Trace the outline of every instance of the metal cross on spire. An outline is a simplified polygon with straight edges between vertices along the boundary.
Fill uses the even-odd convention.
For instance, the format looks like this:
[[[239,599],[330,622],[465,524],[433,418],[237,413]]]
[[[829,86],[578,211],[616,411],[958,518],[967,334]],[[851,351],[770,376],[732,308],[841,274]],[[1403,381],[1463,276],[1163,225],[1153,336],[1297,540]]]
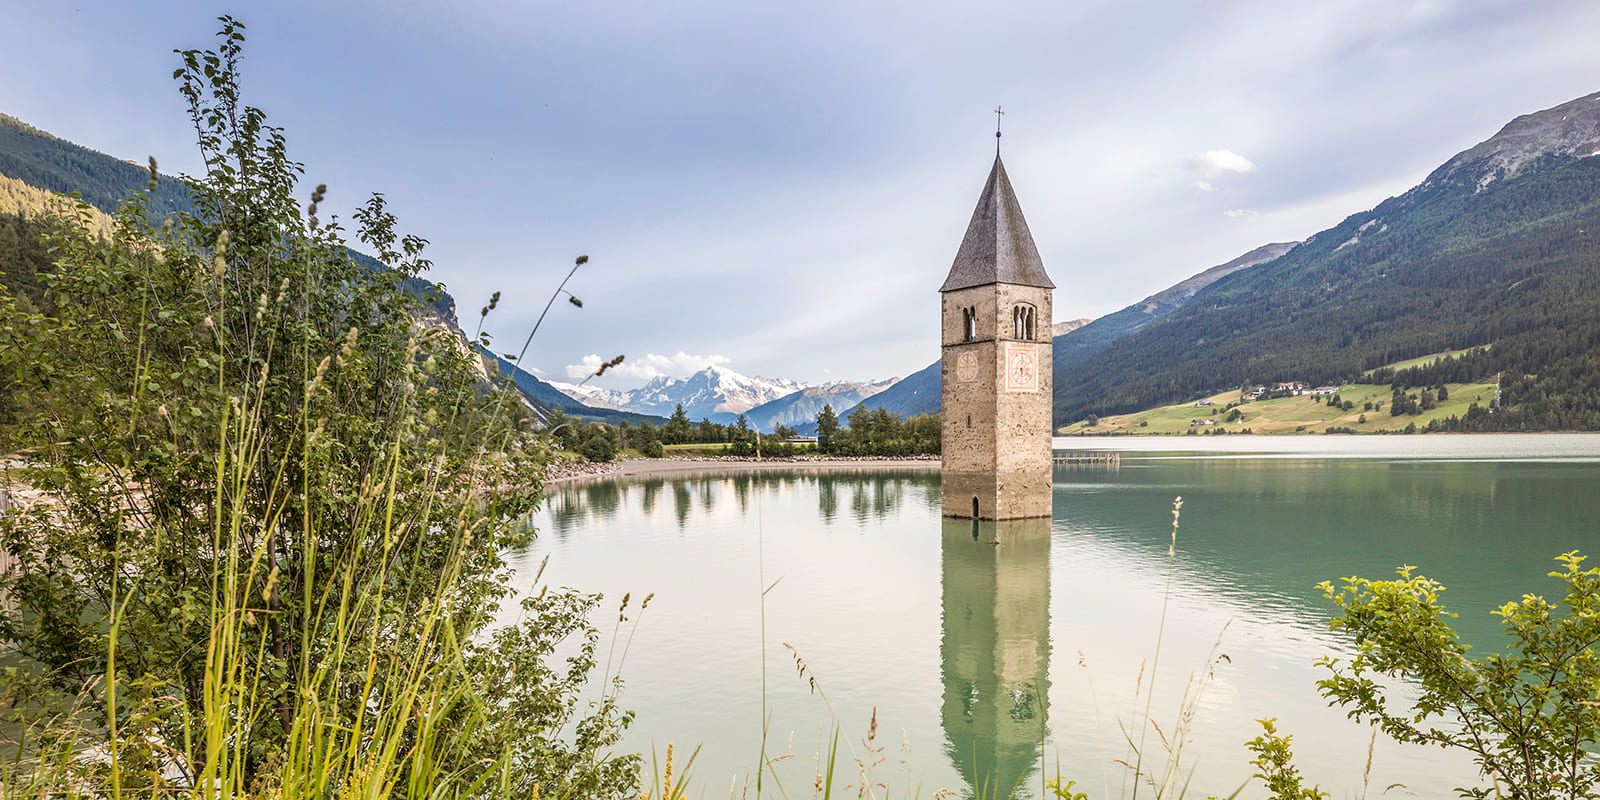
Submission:
[[[997,140],[996,145],[997,157],[999,153],[999,140],[1001,137],[1001,118],[1005,112],[1003,112],[1002,107],[997,105],[995,112],[997,116],[996,138]]]

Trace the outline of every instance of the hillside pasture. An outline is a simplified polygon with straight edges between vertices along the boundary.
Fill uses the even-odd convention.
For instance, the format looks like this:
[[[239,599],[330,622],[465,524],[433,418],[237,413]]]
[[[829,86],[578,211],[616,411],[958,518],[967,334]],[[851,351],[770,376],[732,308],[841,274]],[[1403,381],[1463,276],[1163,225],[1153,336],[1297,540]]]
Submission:
[[[1420,430],[1433,420],[1465,415],[1472,403],[1487,407],[1494,396],[1494,383],[1447,384],[1448,399],[1419,414],[1390,415],[1389,407],[1393,391],[1386,385],[1344,384],[1337,393],[1341,400],[1354,404],[1350,411],[1329,406],[1325,396],[1304,395],[1266,400],[1243,400],[1236,389],[1206,397],[1213,405],[1200,407],[1194,402],[1164,406],[1134,413],[1100,418],[1093,426],[1085,419],[1057,430],[1059,435],[1194,435],[1242,432],[1246,429],[1255,434],[1322,434],[1330,428],[1350,429],[1357,433],[1399,433],[1414,424]],[[1232,422],[1225,421],[1234,407],[1243,416]],[[1366,403],[1373,403],[1374,409],[1366,409]],[[1423,363],[1439,356],[1428,356]]]

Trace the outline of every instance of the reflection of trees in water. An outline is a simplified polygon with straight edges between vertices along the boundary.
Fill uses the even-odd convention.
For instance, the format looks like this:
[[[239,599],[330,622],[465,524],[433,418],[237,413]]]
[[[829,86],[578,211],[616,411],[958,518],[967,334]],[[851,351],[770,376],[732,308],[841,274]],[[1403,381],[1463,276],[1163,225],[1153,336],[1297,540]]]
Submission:
[[[609,481],[577,486],[565,486],[547,495],[545,503],[550,517],[552,530],[559,537],[564,537],[570,532],[594,519],[608,520],[614,517],[624,504],[627,490],[616,482]]]
[[[686,529],[691,509],[692,497],[688,481],[677,480],[671,482],[674,498],[675,515],[680,529]]]
[[[946,753],[971,789],[969,796],[993,796],[1026,791],[1028,777],[1038,766],[1048,718],[1050,521],[1046,519],[996,522],[945,519],[942,524],[942,611],[941,672],[943,687],[941,718],[946,737]]]
[[[652,515],[660,492],[665,483],[660,477],[643,480],[642,485],[641,507],[643,512],[647,517]]]
[[[912,501],[932,510],[939,507],[938,473],[928,470],[839,472],[787,470],[602,481],[558,488],[546,500],[553,531],[562,536],[594,519],[609,519],[633,506],[636,495],[640,515],[652,516],[664,490],[671,490],[675,517],[680,528],[687,528],[696,511],[707,516],[731,496],[741,515],[750,515],[752,501],[761,493],[803,497],[807,490],[815,490],[820,518],[831,525],[844,503],[859,523],[886,516]]]
[[[850,493],[849,508],[858,524],[867,522],[871,517],[871,510],[870,506],[871,492],[867,485],[859,481],[850,486]]]
[[[899,480],[889,480],[879,475],[872,480],[873,510],[880,517],[903,504],[905,481]]]
[[[818,480],[819,511],[824,522],[831,524],[838,512],[838,480],[832,475],[821,475]]]
[[[741,514],[747,513],[752,489],[753,480],[751,475],[747,473],[732,476],[730,480],[733,486],[734,492]]]
[[[588,485],[585,497],[586,504],[594,515],[603,519],[608,519],[614,516],[621,504],[623,497],[624,489],[618,482],[607,481]]]
[[[546,506],[552,530],[558,537],[564,538],[566,534],[580,526],[587,516],[587,511],[578,491],[573,489],[566,489],[549,494],[546,498]]]
[[[857,521],[863,523],[875,518],[881,518],[899,507],[904,497],[904,488],[909,480],[903,476],[888,476],[880,474],[857,476],[850,484],[851,493],[850,508]]]
[[[693,487],[698,497],[700,510],[707,515],[713,510],[716,498],[712,479],[705,478],[692,479]]]

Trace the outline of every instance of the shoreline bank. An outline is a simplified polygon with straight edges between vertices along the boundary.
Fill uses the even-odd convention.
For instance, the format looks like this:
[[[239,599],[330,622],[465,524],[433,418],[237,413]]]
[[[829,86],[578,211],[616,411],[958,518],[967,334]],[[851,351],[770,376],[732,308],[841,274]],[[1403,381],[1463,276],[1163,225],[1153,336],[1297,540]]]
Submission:
[[[674,476],[713,472],[718,473],[787,470],[821,471],[826,470],[939,469],[941,462],[938,456],[889,457],[832,457],[804,456],[802,457],[761,459],[734,457],[635,459],[600,464],[581,462],[549,466],[546,475],[546,485],[605,479]]]

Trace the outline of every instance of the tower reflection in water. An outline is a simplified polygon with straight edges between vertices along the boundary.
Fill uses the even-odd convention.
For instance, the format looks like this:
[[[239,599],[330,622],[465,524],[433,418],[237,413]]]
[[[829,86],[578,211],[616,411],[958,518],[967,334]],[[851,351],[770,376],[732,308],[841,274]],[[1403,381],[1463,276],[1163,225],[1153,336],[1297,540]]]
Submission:
[[[967,796],[1023,795],[1040,760],[1040,745],[1046,734],[1049,660],[1049,584],[1050,520],[1044,518],[998,522],[946,519],[942,531],[942,619],[941,666],[943,693],[941,715],[948,757],[972,790]]]

